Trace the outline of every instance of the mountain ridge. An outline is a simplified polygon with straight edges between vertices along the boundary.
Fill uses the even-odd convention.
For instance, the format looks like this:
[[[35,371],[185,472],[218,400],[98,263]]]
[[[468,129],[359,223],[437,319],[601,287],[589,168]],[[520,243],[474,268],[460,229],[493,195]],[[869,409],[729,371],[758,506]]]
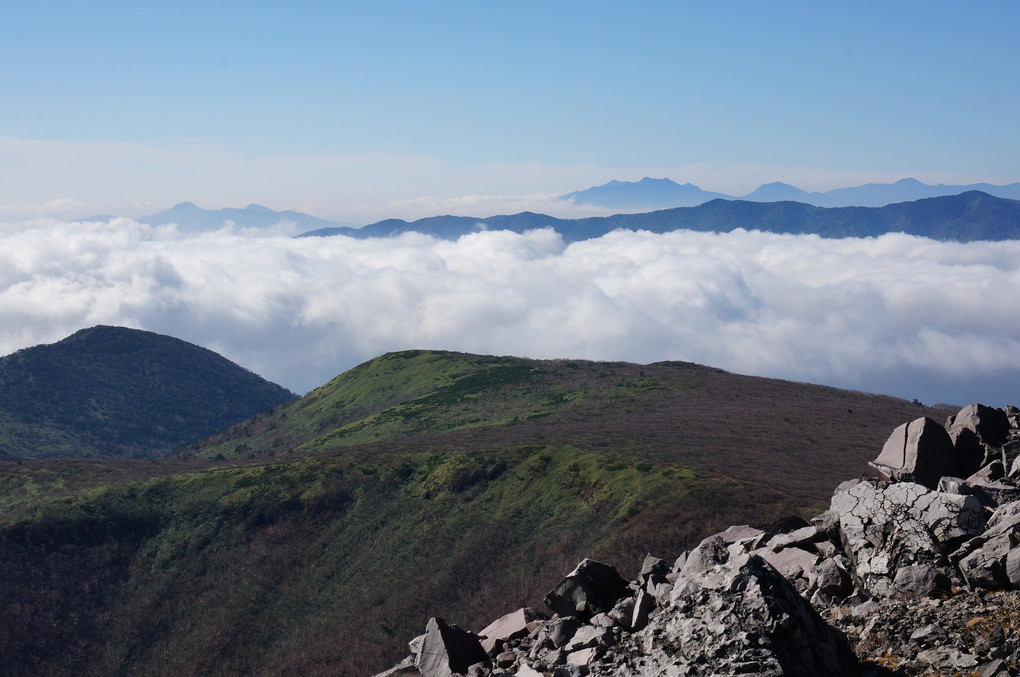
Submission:
[[[302,233],[298,237],[343,235],[356,238],[389,237],[405,232],[417,232],[445,239],[453,239],[485,230],[508,230],[516,232],[551,227],[569,243],[600,237],[614,230],[645,230],[658,234],[682,229],[703,232],[728,232],[739,229],[789,234],[815,234],[826,238],[873,237],[892,232],[899,232],[942,240],[959,241],[1020,239],[1020,200],[1000,198],[978,191],[969,191],[956,195],[935,197],[877,207],[818,207],[801,202],[785,201],[760,203],[746,200],[715,199],[693,207],[680,207],[640,213],[622,213],[611,216],[564,219],[530,212],[481,218],[454,216],[429,217],[411,222],[398,219],[390,219],[357,229],[329,228]]]
[[[880,207],[899,202],[908,202],[932,197],[949,196],[975,190],[1006,199],[1020,199],[1020,182],[1003,185],[981,183],[964,185],[926,184],[910,177],[891,184],[870,183],[860,186],[839,188],[824,192],[807,192],[795,186],[777,181],[766,183],[742,197],[704,190],[690,183],[679,184],[667,178],[658,179],[646,177],[636,182],[613,180],[601,185],[561,195],[560,199],[576,203],[633,212],[697,206],[716,199],[762,202],[795,201],[820,207]],[[182,202],[158,213],[136,218],[138,222],[156,226],[176,224],[182,232],[191,233],[220,229],[229,223],[242,228],[266,228],[287,221],[305,232],[332,229],[331,233],[363,237],[368,233],[402,232],[399,227],[407,222],[400,219],[388,219],[370,224],[373,228],[331,221],[293,210],[277,211],[254,203],[242,208],[203,209],[190,202]],[[96,215],[81,220],[107,222],[117,217],[109,215]],[[472,219],[476,217],[437,217],[428,218],[457,218]]]
[[[1020,182],[1002,185],[983,183],[961,185],[927,184],[913,178],[905,178],[892,183],[870,183],[858,186],[836,188],[825,192],[809,192],[779,181],[763,184],[750,193],[741,196],[703,191],[689,183],[682,186],[668,179],[653,179],[646,177],[636,182],[615,181],[567,194],[563,197],[576,203],[611,208],[625,208],[632,211],[639,209],[660,209],[695,206],[716,198],[735,200],[762,201],[794,200],[820,207],[879,207],[894,203],[951,195],[977,190],[1008,199],[1020,199]]]

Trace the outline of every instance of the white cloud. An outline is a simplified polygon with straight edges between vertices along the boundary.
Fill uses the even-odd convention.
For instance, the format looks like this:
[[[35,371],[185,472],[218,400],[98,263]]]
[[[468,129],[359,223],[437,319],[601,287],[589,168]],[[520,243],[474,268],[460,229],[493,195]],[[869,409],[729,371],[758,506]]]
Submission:
[[[1012,403],[1020,364],[1020,242],[954,244],[901,235],[842,240],[736,231],[728,234],[619,232],[567,246],[550,229],[526,233],[478,232],[451,243],[412,233],[391,239],[253,237],[226,229],[193,237],[120,219],[110,224],[54,222],[18,228],[0,226],[0,353],[61,338],[82,327],[102,323],[138,327],[176,336],[213,349],[275,381],[303,393],[360,362],[392,349],[434,348],[546,358],[571,357],[648,362],[669,359],[688,360],[744,373],[783,377],[934,401]]]

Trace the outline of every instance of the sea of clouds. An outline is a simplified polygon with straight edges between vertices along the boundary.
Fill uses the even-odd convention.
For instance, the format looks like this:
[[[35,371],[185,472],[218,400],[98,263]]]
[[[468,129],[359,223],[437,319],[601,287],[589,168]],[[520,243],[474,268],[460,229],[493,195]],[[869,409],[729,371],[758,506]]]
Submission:
[[[306,393],[360,362],[394,349],[429,348],[540,358],[579,358],[641,362],[686,360],[745,374],[764,375],[895,395],[924,402],[1020,404],[1020,242],[949,244],[894,233],[877,238],[840,240],[739,231],[725,234],[621,232],[567,246],[551,228],[518,234],[488,230],[447,242],[413,232],[393,239],[293,238],[276,231],[251,232],[230,228],[194,235],[117,218],[108,223],[47,222],[0,225],[0,354],[61,339],[81,328],[102,324],[129,326],[171,335],[209,348],[298,393]]]

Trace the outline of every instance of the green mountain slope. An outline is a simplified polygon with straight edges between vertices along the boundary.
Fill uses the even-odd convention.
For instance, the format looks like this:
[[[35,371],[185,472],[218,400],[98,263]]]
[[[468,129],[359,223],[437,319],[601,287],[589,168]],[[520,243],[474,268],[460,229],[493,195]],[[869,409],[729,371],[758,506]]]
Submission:
[[[801,508],[813,505],[817,497],[827,501],[831,487],[818,488],[815,463],[820,476],[847,477],[861,473],[894,422],[915,418],[923,407],[898,399],[781,380],[743,376],[689,363],[671,362],[644,365],[563,360],[531,360],[434,351],[409,351],[387,354],[347,372],[289,406],[264,414],[178,452],[179,458],[252,459],[291,454],[353,450],[367,452],[415,447],[469,450],[495,446],[539,444],[569,445],[648,462],[666,462],[754,482],[762,482],[761,465],[778,458],[802,470],[797,473],[777,473],[767,481],[801,500]]]
[[[157,457],[255,414],[294,400],[295,395],[214,353],[181,340],[144,331],[115,327],[100,326],[80,331],[56,344],[37,346],[0,358],[0,452],[12,457],[81,456]]]
[[[251,420],[163,461],[75,460],[0,461],[0,664],[25,674],[303,674],[372,674],[398,660],[431,614],[476,630],[514,604],[535,603],[584,555],[636,568],[647,551],[670,557],[733,522],[763,524],[791,513],[810,513],[824,505],[835,483],[860,471],[897,424],[920,415],[945,413],[900,400],[774,380],[744,377],[681,362],[651,365],[525,360],[424,351],[387,354],[348,372],[297,402]]]

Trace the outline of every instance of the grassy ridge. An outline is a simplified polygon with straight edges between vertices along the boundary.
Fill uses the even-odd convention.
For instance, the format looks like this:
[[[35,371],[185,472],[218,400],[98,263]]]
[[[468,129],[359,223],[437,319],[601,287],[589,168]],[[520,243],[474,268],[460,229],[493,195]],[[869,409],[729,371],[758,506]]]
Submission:
[[[724,475],[744,484],[765,483],[792,496],[802,511],[827,500],[832,487],[843,478],[861,474],[896,424],[924,415],[942,418],[952,409],[928,407],[898,399],[780,380],[740,376],[693,364],[674,362],[643,365],[566,360],[542,361],[431,351],[407,351],[384,355],[342,375],[291,405],[263,414],[179,452],[177,458],[232,460],[278,458],[307,453],[349,452],[369,455],[408,447],[462,450],[541,444],[610,451],[638,460],[685,467],[705,476]]]
[[[549,383],[531,389],[526,385],[541,380],[543,369],[530,361],[434,351],[406,351],[388,354],[350,370],[285,409],[257,417],[218,436],[187,448],[183,454],[200,458],[230,459],[327,449],[409,437],[415,434],[505,424],[517,419],[548,413]]]
[[[645,365],[498,358],[427,351],[388,354],[344,374],[294,404],[257,416],[161,462],[100,460],[0,462],[0,663],[16,674],[352,674],[373,674],[399,659],[431,614],[477,630],[502,613],[524,604],[540,605],[543,595],[585,555],[605,559],[632,576],[646,551],[672,558],[707,534],[735,523],[762,524],[792,513],[807,514],[824,506],[835,484],[860,472],[897,424],[923,414],[944,415],[916,403],[789,382],[743,377],[684,363]]]

